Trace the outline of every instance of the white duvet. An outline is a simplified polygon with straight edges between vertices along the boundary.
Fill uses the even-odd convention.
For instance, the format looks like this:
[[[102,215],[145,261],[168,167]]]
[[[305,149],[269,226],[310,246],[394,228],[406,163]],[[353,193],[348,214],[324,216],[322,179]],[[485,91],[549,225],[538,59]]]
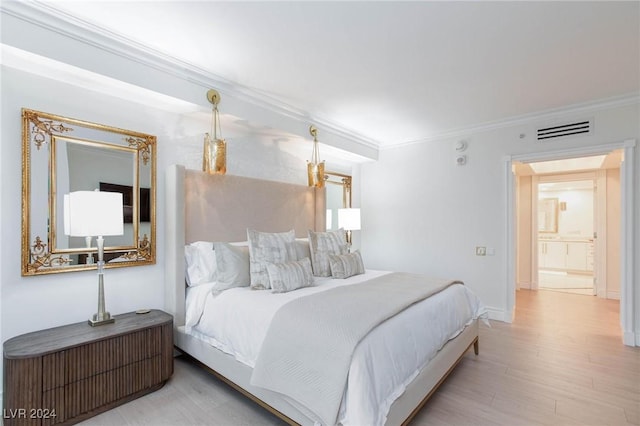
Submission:
[[[465,286],[457,284],[413,306],[380,325],[362,340],[355,350],[339,415],[339,422],[344,425],[384,425],[391,404],[403,393],[406,387],[445,343],[456,336],[473,320],[486,314],[478,298]],[[256,291],[245,287],[230,289],[216,295],[212,294],[207,285],[189,288],[187,296],[187,318],[186,331],[206,341],[217,348],[232,355],[241,362],[253,368],[272,318],[279,307],[294,299],[339,286],[353,284],[389,273],[384,271],[367,271],[366,273],[343,280],[316,277],[316,285],[287,293],[274,294],[269,291]]]

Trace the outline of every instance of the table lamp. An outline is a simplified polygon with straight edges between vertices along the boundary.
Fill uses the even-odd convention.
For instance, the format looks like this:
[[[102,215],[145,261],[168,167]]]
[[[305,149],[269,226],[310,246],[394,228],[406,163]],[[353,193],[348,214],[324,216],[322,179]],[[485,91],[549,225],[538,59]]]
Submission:
[[[75,191],[64,196],[64,226],[65,234],[69,236],[91,238],[95,236],[98,250],[98,260],[97,264],[98,278],[98,312],[89,319],[89,325],[96,326],[111,323],[115,321],[105,309],[104,284],[104,236],[122,235],[124,231],[123,210],[123,199],[121,193],[109,192],[102,192],[97,191]]]
[[[350,248],[352,241],[352,231],[361,229],[360,210],[359,208],[345,208],[341,209],[338,209],[338,227],[345,229],[347,242]]]

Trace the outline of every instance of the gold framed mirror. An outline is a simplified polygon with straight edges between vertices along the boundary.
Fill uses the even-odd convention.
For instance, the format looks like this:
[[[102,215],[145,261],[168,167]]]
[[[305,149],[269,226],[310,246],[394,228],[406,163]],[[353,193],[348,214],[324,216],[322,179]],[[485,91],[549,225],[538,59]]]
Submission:
[[[338,230],[338,209],[343,208],[350,208],[352,200],[352,176],[340,173],[326,171],[325,178],[327,219],[326,230]]]
[[[23,108],[22,113],[22,276],[28,276],[96,269],[95,257],[97,252],[96,244],[81,238],[64,235],[63,197],[70,191],[96,190],[122,193],[124,202],[124,235],[105,238],[105,267],[109,268],[156,264],[156,137],[150,135]]]

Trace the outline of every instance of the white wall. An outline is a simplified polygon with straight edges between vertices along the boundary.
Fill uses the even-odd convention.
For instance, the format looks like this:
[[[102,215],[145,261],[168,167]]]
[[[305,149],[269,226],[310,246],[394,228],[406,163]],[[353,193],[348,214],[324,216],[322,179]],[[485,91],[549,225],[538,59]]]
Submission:
[[[95,271],[78,272],[30,277],[20,277],[21,215],[21,108],[23,107],[150,134],[157,136],[158,171],[157,176],[157,265],[107,270],[105,280],[107,309],[113,314],[128,312],[140,308],[164,308],[164,266],[164,173],[167,166],[176,163],[199,169],[201,164],[203,134],[209,127],[208,114],[204,114],[203,120],[187,115],[169,112],[85,89],[11,68],[2,65],[1,95],[0,166],[1,175],[0,196],[1,213],[0,234],[0,296],[0,342],[19,334],[85,320],[97,310],[97,279]],[[247,135],[228,141],[228,173],[247,176],[302,184],[306,184],[306,159],[282,149],[278,142],[266,143]]]
[[[516,203],[516,214],[518,218],[516,225],[517,226],[516,245],[516,282],[517,288],[524,288],[531,289],[533,280],[531,250],[533,246],[532,237],[532,220],[531,216],[532,206],[532,176],[518,176],[516,188],[517,192]]]
[[[591,189],[576,189],[556,191],[540,191],[538,199],[551,198],[558,198],[558,230],[556,234],[563,237],[586,238],[592,238],[594,230],[594,191],[592,187]],[[566,211],[559,208],[561,202],[566,202]]]
[[[2,341],[25,332],[87,319],[96,308],[96,278],[95,271],[22,278],[20,274],[20,251],[21,149],[21,106],[65,116],[163,135],[161,145],[165,145],[171,136],[162,131],[158,124],[163,119],[162,114],[136,104],[123,102],[8,68],[2,66],[2,181],[15,183],[0,187],[3,210],[2,232],[4,237],[0,243],[6,256],[0,259],[0,273],[2,292]],[[106,273],[107,308],[114,314],[145,306],[161,307],[162,266],[141,267],[110,270]],[[159,261],[163,257],[162,243],[159,241],[157,249]],[[158,229],[162,229],[162,215],[158,215]]]
[[[379,154],[379,162],[361,165],[360,201],[362,210],[361,244],[364,260],[370,268],[401,270],[461,279],[480,296],[495,318],[511,318],[507,308],[507,264],[506,193],[505,158],[514,155],[566,149],[610,143],[639,138],[639,106],[635,104],[589,113],[594,119],[594,131],[591,135],[544,143],[535,142],[534,124],[524,124],[479,132],[461,137],[435,141],[384,150]],[[456,166],[454,143],[461,138],[469,141],[466,166]],[[475,256],[475,246],[484,246],[495,249],[495,256]],[[640,247],[639,223],[635,221],[635,246]],[[635,201],[635,219],[640,216],[640,196]],[[640,156],[636,149],[635,168],[639,170]],[[632,262],[638,265],[638,249]],[[636,331],[640,329],[640,318],[636,318]],[[640,285],[636,282],[636,296],[640,291]],[[636,172],[636,186],[639,179]],[[640,305],[640,297],[635,302]]]
[[[616,249],[620,247],[620,214],[621,200],[620,177],[620,169],[608,169],[606,175],[606,189],[607,193],[606,222],[607,231],[606,246],[607,267],[606,274],[606,297],[619,299],[620,289],[620,251]]]
[[[306,161],[310,156],[312,146],[308,128],[313,119],[280,106],[265,103],[230,84],[150,55],[146,52],[132,51],[117,41],[108,40],[52,16],[5,14],[3,9],[1,17],[0,120],[0,202],[1,210],[0,237],[0,341],[31,331],[87,320],[97,309],[97,276],[91,271],[22,278],[20,274],[21,172],[21,108],[25,107],[68,117],[151,134],[157,136],[157,265],[111,269],[107,271],[105,280],[107,309],[114,315],[144,307],[161,309],[164,305],[164,174],[169,164],[182,164],[189,168],[200,169],[202,164],[203,133],[209,129],[211,113],[205,95],[209,88],[218,88],[223,96],[220,106],[223,122],[223,134],[227,141],[227,173],[279,181],[306,184]],[[318,126],[320,130],[321,155],[330,170],[349,173],[354,164],[376,156],[377,152],[367,142],[335,129]],[[47,198],[43,195],[39,208],[47,209]]]

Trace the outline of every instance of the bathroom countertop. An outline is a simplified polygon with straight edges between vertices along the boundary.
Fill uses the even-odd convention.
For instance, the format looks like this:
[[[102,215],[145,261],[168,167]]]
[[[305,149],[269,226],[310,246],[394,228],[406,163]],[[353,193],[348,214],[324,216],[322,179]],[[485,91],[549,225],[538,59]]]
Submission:
[[[580,237],[539,237],[538,239],[539,241],[548,242],[576,242],[593,243],[593,239],[592,238]]]

